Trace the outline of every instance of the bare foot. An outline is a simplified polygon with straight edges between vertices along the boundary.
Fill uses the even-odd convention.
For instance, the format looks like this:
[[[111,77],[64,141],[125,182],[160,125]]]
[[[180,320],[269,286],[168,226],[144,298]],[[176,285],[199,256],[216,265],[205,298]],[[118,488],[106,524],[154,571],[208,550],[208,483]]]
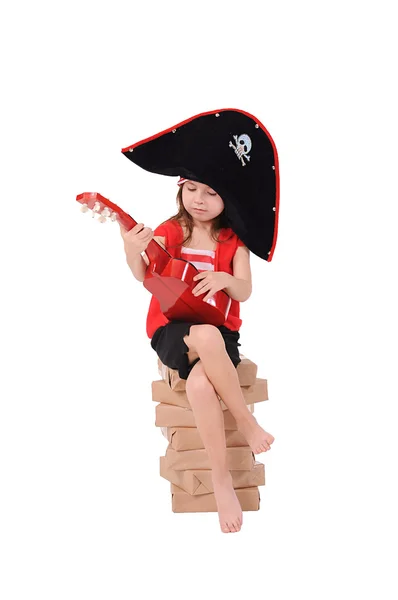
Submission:
[[[238,429],[246,439],[254,454],[259,454],[268,450],[271,449],[271,445],[274,441],[274,437],[263,429],[257,422],[254,416],[250,413],[247,420],[243,419],[237,422]]]
[[[212,474],[213,485],[218,511],[220,526],[222,531],[226,533],[231,532],[236,532],[240,531],[243,519],[241,506],[235,492],[233,485],[232,478],[229,472],[225,475],[219,477]]]

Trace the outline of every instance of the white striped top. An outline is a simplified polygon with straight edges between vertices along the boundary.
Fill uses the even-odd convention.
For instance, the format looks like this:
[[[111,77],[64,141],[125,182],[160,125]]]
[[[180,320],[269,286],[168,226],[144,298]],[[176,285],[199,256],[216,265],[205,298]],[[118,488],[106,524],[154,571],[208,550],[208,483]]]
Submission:
[[[210,270],[214,270],[215,251],[189,248],[181,247],[181,257],[186,260],[193,264],[199,271]]]

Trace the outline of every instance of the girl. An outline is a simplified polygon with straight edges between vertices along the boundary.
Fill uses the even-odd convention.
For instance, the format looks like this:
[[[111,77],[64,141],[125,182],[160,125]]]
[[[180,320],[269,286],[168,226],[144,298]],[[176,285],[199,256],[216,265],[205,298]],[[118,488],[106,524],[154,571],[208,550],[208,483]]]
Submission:
[[[158,300],[152,296],[147,318],[147,333],[151,340],[151,345],[163,363],[173,369],[177,369],[181,378],[186,379],[186,393],[195,418],[196,424],[211,462],[213,487],[217,505],[221,530],[225,532],[238,532],[242,524],[242,510],[233,487],[232,478],[227,466],[224,424],[218,393],[236,420],[238,428],[255,454],[269,450],[274,440],[273,436],[260,427],[248,408],[242,393],[236,369],[240,361],[238,346],[240,334],[239,303],[249,299],[252,290],[249,251],[226,224],[223,200],[214,190],[203,183],[180,178],[177,198],[179,212],[158,227],[155,232],[139,223],[128,232],[120,225],[128,265],[138,281],[143,281],[149,261],[141,255],[153,238],[171,253],[177,247],[168,243],[172,238],[179,240],[178,249],[181,257],[195,265],[199,272],[194,278],[197,283],[193,290],[194,295],[203,295],[203,301],[209,301],[216,292],[223,289],[233,299],[225,326],[170,321],[161,313]],[[227,271],[214,270],[223,262]],[[230,262],[231,248],[234,254]]]

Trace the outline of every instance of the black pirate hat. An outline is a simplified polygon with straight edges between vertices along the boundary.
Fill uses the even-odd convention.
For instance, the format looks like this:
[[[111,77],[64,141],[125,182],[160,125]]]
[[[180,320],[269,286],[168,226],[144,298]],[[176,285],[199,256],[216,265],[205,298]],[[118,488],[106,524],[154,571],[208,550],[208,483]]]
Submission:
[[[123,154],[136,164],[147,171],[168,176],[177,176],[206,184],[215,190],[223,200],[228,224],[249,249],[260,258],[271,261],[276,244],[279,202],[279,174],[277,150],[271,137],[260,121],[249,113],[235,109],[222,109],[197,115],[155,135],[122,149]]]

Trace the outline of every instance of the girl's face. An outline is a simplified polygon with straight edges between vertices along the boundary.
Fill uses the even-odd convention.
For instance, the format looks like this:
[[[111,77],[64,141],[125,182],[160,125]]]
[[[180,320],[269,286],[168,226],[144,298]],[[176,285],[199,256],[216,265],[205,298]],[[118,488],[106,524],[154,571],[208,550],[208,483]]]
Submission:
[[[192,216],[195,223],[205,223],[214,219],[224,210],[224,204],[221,198],[213,189],[206,185],[198,182],[188,180],[183,184],[182,195],[182,201],[184,206],[188,213]]]

